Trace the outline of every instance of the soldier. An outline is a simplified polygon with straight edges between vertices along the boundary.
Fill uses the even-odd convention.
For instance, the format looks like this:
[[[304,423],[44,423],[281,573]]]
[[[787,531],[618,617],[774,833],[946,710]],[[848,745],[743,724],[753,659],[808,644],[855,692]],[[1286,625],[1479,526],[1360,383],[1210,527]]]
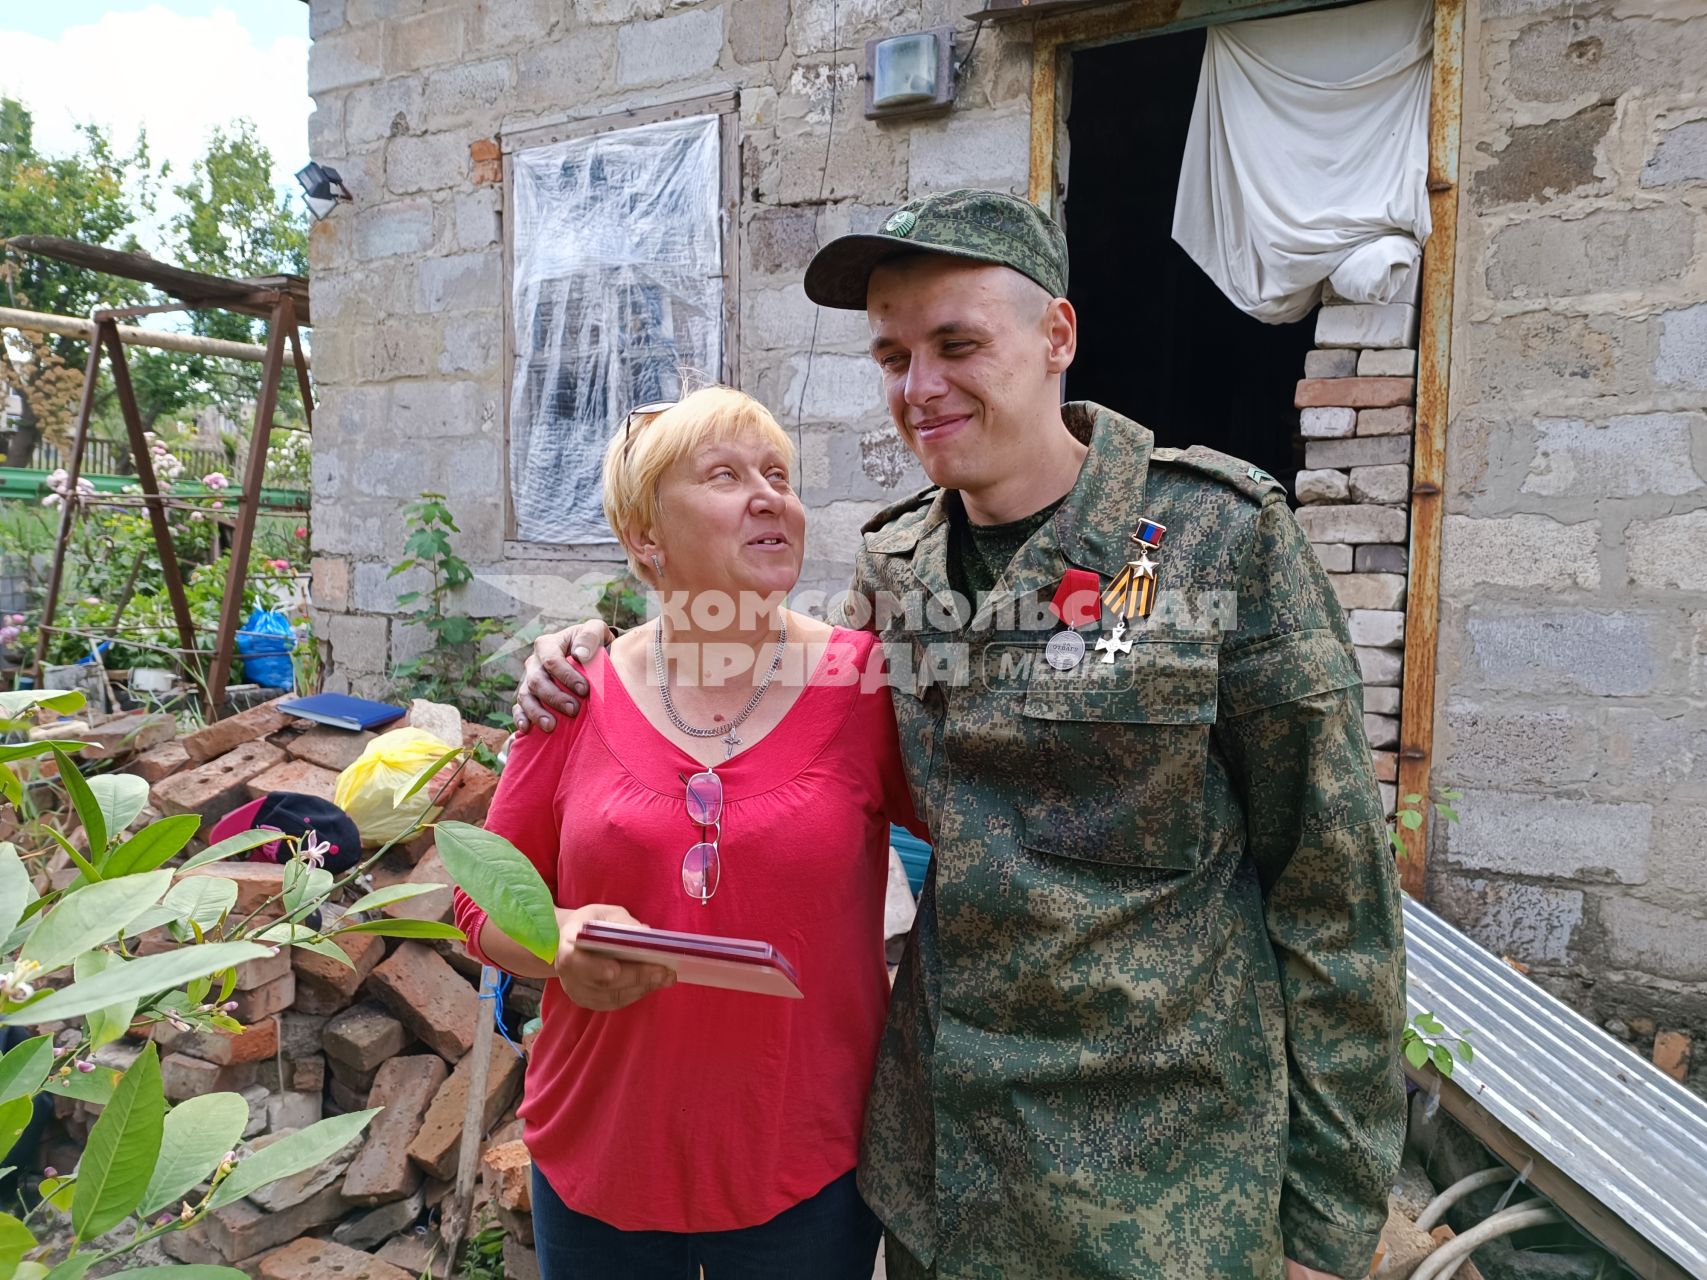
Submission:
[[[1064,239],[1056,223],[1024,200],[960,190],[909,202],[876,233],[845,236],[822,248],[807,270],[806,291],[820,305],[866,310],[893,421],[935,485],[866,524],[854,588],[888,653],[909,781],[936,848],[891,1009],[867,1114],[859,1185],[887,1228],[891,1278],[1148,1277],[1182,1280],[1365,1275],[1375,1249],[1402,1143],[1402,943],[1396,879],[1362,722],[1361,682],[1343,616],[1275,480],[1211,449],[1157,449],[1147,429],[1097,404],[1059,402],[1076,341]],[[518,727],[576,709],[565,648],[591,649],[601,623],[540,639],[516,710]]]

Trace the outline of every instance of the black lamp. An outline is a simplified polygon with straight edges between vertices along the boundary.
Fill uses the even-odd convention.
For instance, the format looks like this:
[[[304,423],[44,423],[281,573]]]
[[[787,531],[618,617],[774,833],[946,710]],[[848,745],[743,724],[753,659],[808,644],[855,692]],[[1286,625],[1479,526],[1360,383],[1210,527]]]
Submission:
[[[351,202],[353,198],[343,183],[338,171],[311,161],[294,175],[304,191],[306,203],[315,220],[325,219],[340,202]]]

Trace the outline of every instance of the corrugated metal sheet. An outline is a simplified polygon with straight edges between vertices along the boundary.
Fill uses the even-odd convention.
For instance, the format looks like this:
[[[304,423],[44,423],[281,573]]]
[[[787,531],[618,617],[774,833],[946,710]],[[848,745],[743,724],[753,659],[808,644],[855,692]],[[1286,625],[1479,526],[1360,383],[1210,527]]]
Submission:
[[[1707,1100],[1697,1097],[1419,903],[1405,899],[1409,1013],[1432,1012],[1454,1031],[1471,1027],[1475,1061],[1457,1066],[1447,1090],[1455,1087],[1692,1277],[1707,1280]],[[1581,1213],[1573,1213],[1581,1226],[1605,1238]]]

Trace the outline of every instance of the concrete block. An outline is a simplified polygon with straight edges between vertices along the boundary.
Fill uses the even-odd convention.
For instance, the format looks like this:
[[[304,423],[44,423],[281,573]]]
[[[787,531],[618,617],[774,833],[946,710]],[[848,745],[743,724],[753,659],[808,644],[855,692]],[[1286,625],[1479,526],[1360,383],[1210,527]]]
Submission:
[[[1392,349],[1369,349],[1360,351],[1356,358],[1356,375],[1363,377],[1412,377],[1416,375],[1417,353],[1414,348],[1396,348]]]
[[[1307,439],[1347,438],[1355,434],[1358,414],[1355,409],[1344,407],[1319,407],[1300,410],[1300,432]]]
[[[792,274],[803,270],[817,250],[816,214],[812,208],[790,207],[758,210],[746,223],[744,236],[748,264],[755,273],[763,275]]]
[[[291,723],[291,717],[277,709],[279,698],[214,722],[179,739],[189,757],[198,763],[208,762],[233,750],[242,744],[251,742],[283,729]]]
[[[1387,783],[1395,783],[1397,778],[1397,752],[1390,750],[1373,750],[1371,754],[1374,762],[1375,775],[1378,782]]]
[[[1707,510],[1697,510],[1686,514],[1633,522],[1624,530],[1629,581],[1642,590],[1666,591],[1676,589],[1697,592],[1707,589]]]
[[[1609,99],[1566,117],[1533,125],[1510,126],[1505,146],[1493,155],[1491,162],[1471,177],[1470,190],[1475,209],[1481,210],[1512,203],[1544,203],[1550,199],[1600,185],[1597,150],[1617,120],[1615,106]]]
[[[369,976],[368,987],[413,1033],[450,1062],[459,1060],[469,1049],[478,1020],[479,1000],[473,987],[459,976],[434,951],[419,942],[405,941]]]
[[[1380,465],[1410,462],[1412,441],[1406,436],[1386,436],[1382,437],[1360,437],[1351,439],[1310,441],[1306,445],[1306,467],[1313,469],[1331,468],[1346,469],[1356,466]]]
[[[1707,413],[1688,412],[1621,415],[1596,424],[1577,419],[1540,419],[1535,423],[1536,449],[1521,491],[1551,497],[1580,496],[1590,498],[1686,494],[1707,486],[1691,459],[1693,440],[1707,440]]]
[[[914,194],[965,187],[975,187],[1023,192],[1026,186],[1030,139],[1029,115],[1022,112],[1005,115],[982,113],[953,112],[941,118],[914,126],[910,131],[908,170]]]
[[[378,1004],[363,1002],[332,1017],[325,1026],[322,1041],[325,1053],[331,1058],[361,1072],[372,1072],[388,1059],[402,1052],[411,1039],[401,1023],[389,1015]]]
[[[1346,349],[1321,349],[1307,352],[1305,356],[1305,377],[1311,379],[1355,376],[1358,371],[1358,352]]]
[[[1317,347],[1362,348],[1403,348],[1412,346],[1416,335],[1417,313],[1415,306],[1406,303],[1325,305],[1318,310],[1315,337]]]
[[[495,371],[498,365],[500,348],[500,316],[494,312],[470,313],[448,316],[444,322],[444,340],[438,363],[438,372],[445,374],[485,375]]]
[[[1467,788],[1458,808],[1462,821],[1446,828],[1446,849],[1451,863],[1468,869],[1538,877],[1607,879],[1627,884],[1640,884],[1647,879],[1653,811],[1651,805],[1604,802],[1564,797]]]
[[[329,34],[313,40],[309,48],[307,90],[310,95],[318,97],[331,91],[379,79],[381,68],[379,31],[367,28]]]
[[[1480,585],[1558,590],[1574,587],[1592,591],[1601,583],[1598,557],[1600,530],[1595,520],[1568,525],[1541,515],[1522,515],[1493,519],[1448,514],[1445,518],[1442,560],[1442,583],[1448,591],[1466,590]]]
[[[1365,714],[1363,719],[1366,736],[1372,749],[1379,750],[1390,749],[1397,746],[1399,734],[1399,719],[1395,717],[1372,714]]]
[[[800,133],[783,135],[760,173],[750,175],[759,179],[758,187],[763,199],[780,205],[818,201],[821,179],[826,199],[900,203],[907,186],[908,156],[906,132],[880,129],[845,131],[838,127],[826,178],[824,174],[825,146],[824,130],[814,128]],[[753,182],[743,184],[751,190]]]
[[[1295,482],[1295,495],[1299,503],[1342,503],[1349,500],[1350,490],[1346,473],[1332,469],[1306,470],[1298,472]]]
[[[1336,406],[1356,408],[1378,408],[1415,403],[1415,380],[1410,378],[1355,378],[1305,379],[1298,382],[1295,392],[1294,406],[1298,408]]]
[[[1349,573],[1353,567],[1353,548],[1347,544],[1337,543],[1312,543],[1312,548],[1323,568],[1330,573]]]
[[[1669,905],[1660,905],[1625,897],[1610,897],[1600,900],[1598,914],[1607,942],[1608,956],[1613,966],[1677,981],[1698,983],[1707,979],[1707,924]]]
[[[426,253],[433,244],[434,227],[432,205],[424,200],[394,201],[381,204],[362,205],[353,210],[352,253],[357,262],[370,262],[401,255],[413,256]],[[378,197],[376,191],[369,198]]]
[[[1586,398],[1622,394],[1648,394],[1651,390],[1650,361],[1655,340],[1653,319],[1602,314],[1586,317],[1547,311],[1532,311],[1466,323],[1463,342],[1464,364],[1454,372],[1453,393],[1467,397],[1465,403],[1510,403],[1522,393],[1539,392],[1535,402],[1544,403],[1562,387],[1570,387],[1576,397]]]
[[[246,742],[227,753],[195,768],[174,774],[155,784],[150,792],[151,802],[164,817],[195,813],[202,818],[204,831],[225,814],[250,800],[246,785],[250,779],[283,760],[283,751],[267,742]]]
[[[1661,645],[1653,617],[1628,611],[1609,613],[1553,608],[1521,611],[1473,608],[1465,623],[1471,646],[1469,678],[1486,688],[1549,694],[1570,691],[1607,696],[1635,696],[1653,691],[1659,678]]]
[[[459,5],[433,10],[411,16],[397,15],[384,24],[384,61],[386,69],[391,74],[414,75],[434,65],[454,63],[462,57],[464,24]]]
[[[501,257],[493,252],[441,258],[427,258],[419,266],[419,297],[421,310],[431,313],[460,310],[491,309],[502,303]]]
[[[1607,771],[1626,785],[1649,788],[1666,799],[1707,797],[1707,723],[1685,706],[1657,708],[1611,708],[1605,714],[1605,758]],[[1697,842],[1695,835],[1681,831],[1677,847],[1693,849]],[[1701,893],[1707,896],[1707,859],[1697,859],[1701,864]],[[1707,814],[1697,811],[1698,831],[1707,831]]]
[[[419,1190],[423,1174],[407,1159],[408,1148],[419,1130],[425,1114],[447,1079],[448,1069],[442,1059],[430,1054],[390,1059],[378,1068],[369,1100],[385,1108],[367,1128],[365,1144],[348,1169],[342,1191],[351,1204],[370,1206],[403,1200]]]
[[[432,1177],[446,1180],[454,1172],[460,1148],[464,1114],[467,1105],[471,1060],[465,1056],[442,1088],[437,1091],[408,1150],[409,1157]],[[481,1111],[483,1132],[497,1122],[520,1085],[523,1071],[523,1062],[494,1034],[485,1101]]]
[[[424,135],[403,135],[389,139],[385,149],[386,187],[393,194],[435,193],[464,186],[470,166],[466,137],[459,131]]]
[[[424,119],[423,102],[423,80],[411,74],[369,86],[349,96],[344,113],[344,136],[349,145],[359,147],[381,142],[391,137],[419,132]]]
[[[1697,389],[1707,389],[1707,302],[1662,313],[1657,356],[1654,366],[1655,379],[1663,386]]]
[[[473,62],[465,62],[435,71],[426,77],[424,97],[428,128],[443,129],[491,118],[508,96],[512,82],[512,64],[508,57],[499,57]]]
[[[1640,182],[1643,187],[1661,187],[1686,182],[1707,181],[1707,118],[1687,121],[1663,130],[1657,136],[1653,150],[1641,173]]]
[[[1366,647],[1357,647],[1355,652],[1365,686],[1395,686],[1401,683],[1403,657],[1402,650]]]
[[[330,1240],[310,1238],[297,1240],[261,1259],[258,1271],[259,1280],[321,1280],[334,1276],[342,1280],[415,1280],[411,1274],[372,1255]]]
[[[1331,573],[1330,584],[1342,608],[1349,610],[1365,611],[1369,610],[1386,611],[1403,610],[1408,580],[1401,574],[1349,573]]]
[[[384,672],[389,669],[388,618],[335,613],[330,620],[329,635],[333,662],[347,675]]]
[[[724,44],[723,9],[693,10],[669,17],[627,24],[618,32],[617,85],[627,87],[684,79],[709,70],[717,65]]]
[[[1398,648],[1403,645],[1405,616],[1403,612],[1392,610],[1376,610],[1354,609],[1347,614],[1347,622],[1354,645],[1373,648]]]
[[[744,0],[740,4],[732,6],[728,18],[728,41],[735,61],[742,64],[771,62],[781,57],[787,45],[787,29],[789,18],[789,0]]]
[[[1379,436],[1410,435],[1414,430],[1414,409],[1407,405],[1362,410],[1357,413],[1356,434],[1360,436]]]
[[[1453,696],[1448,702],[1443,719],[1450,745],[1442,757],[1451,775],[1473,778],[1496,788],[1542,788],[1589,781],[1598,775],[1597,734],[1593,714],[1562,705],[1512,704]]]
[[[1571,943],[1584,917],[1584,896],[1581,890],[1447,874],[1431,879],[1432,898],[1443,915],[1496,955],[1507,956],[1529,965],[1559,965],[1567,962]]]
[[[515,94],[518,107],[561,110],[564,101],[589,98],[610,88],[616,63],[615,50],[616,37],[613,31],[577,26],[568,37],[547,43],[537,37],[516,53]]]
[[[1359,573],[1381,573],[1406,574],[1408,570],[1408,550],[1405,546],[1390,544],[1369,544],[1355,548],[1355,571]]]
[[[1367,687],[1364,691],[1364,708],[1367,713],[1395,716],[1400,715],[1401,703],[1401,690],[1396,686]]]
[[[1359,504],[1307,507],[1297,511],[1297,519],[1307,538],[1313,542],[1339,542],[1348,544],[1404,541],[1407,530],[1407,515],[1402,508]]]
[[[1410,497],[1410,467],[1404,464],[1388,464],[1376,466],[1352,468],[1350,472],[1350,494],[1353,502],[1370,503],[1404,504]]]

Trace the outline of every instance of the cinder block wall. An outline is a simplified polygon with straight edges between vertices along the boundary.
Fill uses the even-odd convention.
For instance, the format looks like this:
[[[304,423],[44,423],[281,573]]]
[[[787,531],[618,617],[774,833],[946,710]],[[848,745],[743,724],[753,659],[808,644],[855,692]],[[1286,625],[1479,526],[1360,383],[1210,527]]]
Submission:
[[[1707,36],[1707,7],[1484,0],[1470,11],[1442,592],[1436,779],[1464,790],[1462,825],[1437,831],[1430,866],[1430,895],[1485,944],[1532,966],[1541,979],[1649,1052],[1657,1031],[1707,1031],[1707,486]],[[1696,1049],[1693,1083],[1707,1084],[1707,1045]]]
[[[956,22],[966,6],[956,0],[838,0],[833,42],[831,0],[483,0],[311,0],[311,154],[344,174],[356,200],[314,228],[311,250],[316,372],[320,388],[313,475],[316,502],[314,594],[331,647],[332,687],[378,694],[390,667],[423,644],[417,629],[392,619],[397,593],[421,587],[417,574],[387,579],[404,546],[403,504],[423,489],[446,492],[463,530],[456,547],[480,577],[464,595],[469,613],[526,620],[542,598],[583,617],[585,596],[560,589],[563,582],[599,583],[620,569],[614,553],[553,559],[503,541],[506,372],[502,364],[503,252],[494,139],[503,132],[738,89],[741,93],[741,383],[771,407],[801,442],[800,486],[811,516],[804,586],[833,592],[845,587],[859,525],[875,510],[925,483],[887,423],[862,314],[823,312],[808,381],[806,351],[815,316],[799,282],[817,244],[850,229],[874,227],[895,203],[929,190],[970,184],[1025,192],[1030,52],[1025,31],[985,31],[951,114],[908,122],[865,121],[860,73],[868,36]]]

